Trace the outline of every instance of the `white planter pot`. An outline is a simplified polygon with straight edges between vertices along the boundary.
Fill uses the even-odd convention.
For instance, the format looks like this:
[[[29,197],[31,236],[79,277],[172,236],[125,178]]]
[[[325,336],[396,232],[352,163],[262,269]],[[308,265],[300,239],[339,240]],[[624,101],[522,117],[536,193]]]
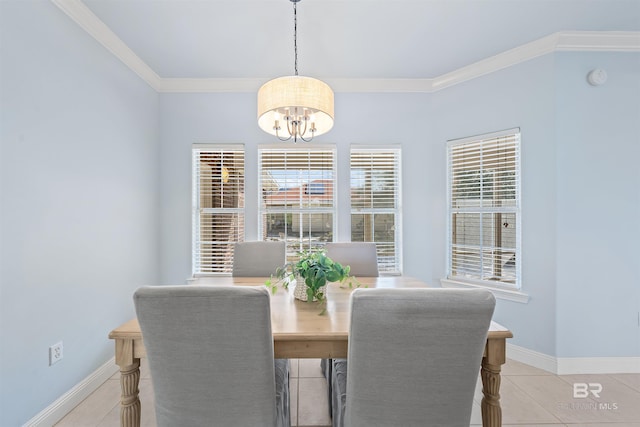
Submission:
[[[296,280],[294,291],[294,298],[303,301],[308,301],[307,286],[301,278],[300,280]],[[326,290],[327,286],[326,285],[321,287],[319,291],[326,295]],[[314,298],[313,301],[317,301],[317,298]]]

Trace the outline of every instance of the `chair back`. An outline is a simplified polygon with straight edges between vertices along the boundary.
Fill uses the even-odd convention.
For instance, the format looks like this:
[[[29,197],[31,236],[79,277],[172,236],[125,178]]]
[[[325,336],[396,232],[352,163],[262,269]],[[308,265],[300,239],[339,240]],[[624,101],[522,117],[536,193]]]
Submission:
[[[218,426],[275,426],[276,416],[273,340],[271,331],[270,298],[268,291],[262,286],[156,286],[139,288],[134,295],[134,303],[147,353],[154,391],[157,423],[159,427]]]
[[[352,294],[348,357],[345,424],[350,427],[379,426],[469,426],[475,388],[480,364],[496,300],[490,291],[479,289],[379,289],[356,289]]]
[[[328,257],[344,266],[350,265],[350,274],[357,277],[375,277],[379,276],[376,245],[374,242],[330,242],[325,244],[325,252]]]
[[[275,273],[277,268],[283,266],[286,261],[286,243],[283,241],[253,241],[249,242],[239,242],[234,244],[234,254],[233,261],[232,276],[245,277],[267,277]]]

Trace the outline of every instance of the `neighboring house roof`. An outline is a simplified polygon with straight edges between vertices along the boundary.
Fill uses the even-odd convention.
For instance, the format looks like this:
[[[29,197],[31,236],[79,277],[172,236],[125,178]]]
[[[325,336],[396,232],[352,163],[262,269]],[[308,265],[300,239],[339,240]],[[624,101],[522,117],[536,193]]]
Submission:
[[[297,187],[285,188],[279,189],[275,191],[269,191],[265,194],[264,199],[266,205],[272,205],[303,204],[313,204],[319,202],[333,201],[333,184],[332,180],[320,180],[314,180]]]

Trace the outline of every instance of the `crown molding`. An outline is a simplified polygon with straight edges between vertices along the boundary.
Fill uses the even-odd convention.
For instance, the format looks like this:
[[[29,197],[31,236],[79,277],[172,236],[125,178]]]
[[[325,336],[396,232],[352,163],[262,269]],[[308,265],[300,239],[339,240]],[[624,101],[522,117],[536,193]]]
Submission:
[[[432,92],[435,79],[423,78],[425,79],[346,79],[324,79],[332,88],[336,92],[358,92],[362,93],[369,92],[380,92],[384,93],[403,92]]]
[[[640,52],[640,32],[596,31],[562,31],[542,38],[509,50],[434,78],[408,79],[350,79],[344,78],[324,79],[335,92],[372,93],[432,93],[521,63],[553,52],[588,51]],[[260,86],[271,78],[161,78],[143,61],[80,0],[50,0],[58,7],[155,90],[164,93],[196,93],[257,92]]]
[[[537,40],[474,63],[437,77],[434,80],[433,91],[441,90],[484,75],[489,74],[550,53],[554,51],[561,33],[555,33]]]
[[[157,91],[167,93],[209,93],[232,92],[257,92],[262,85],[271,79],[267,78],[177,78],[161,78],[160,84]]]
[[[434,79],[433,92],[488,74],[495,72],[544,55],[558,51],[601,51],[634,52],[640,51],[640,32],[575,31],[569,31],[555,33],[469,65],[438,77]]]
[[[165,93],[206,93],[229,92],[257,92],[262,85],[272,79],[268,78],[204,78],[200,79],[194,78],[161,78],[157,91]],[[335,78],[333,79],[322,79],[336,92],[387,92],[391,93],[402,92],[432,92],[434,79],[357,79]]]
[[[50,0],[82,28],[133,71],[156,91],[160,91],[162,79],[141,59],[108,27],[80,0]]]
[[[640,51],[640,32],[631,31],[627,32],[617,31],[575,31],[571,32],[561,32],[555,49],[557,51],[603,51],[626,52],[636,52]]]

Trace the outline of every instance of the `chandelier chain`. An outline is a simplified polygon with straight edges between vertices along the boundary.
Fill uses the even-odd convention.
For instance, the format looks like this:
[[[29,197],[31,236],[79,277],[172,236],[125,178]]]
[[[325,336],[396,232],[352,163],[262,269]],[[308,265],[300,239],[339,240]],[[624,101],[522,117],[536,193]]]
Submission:
[[[298,76],[298,63],[297,42],[297,14],[296,1],[293,2],[294,16],[294,64],[295,76]]]

